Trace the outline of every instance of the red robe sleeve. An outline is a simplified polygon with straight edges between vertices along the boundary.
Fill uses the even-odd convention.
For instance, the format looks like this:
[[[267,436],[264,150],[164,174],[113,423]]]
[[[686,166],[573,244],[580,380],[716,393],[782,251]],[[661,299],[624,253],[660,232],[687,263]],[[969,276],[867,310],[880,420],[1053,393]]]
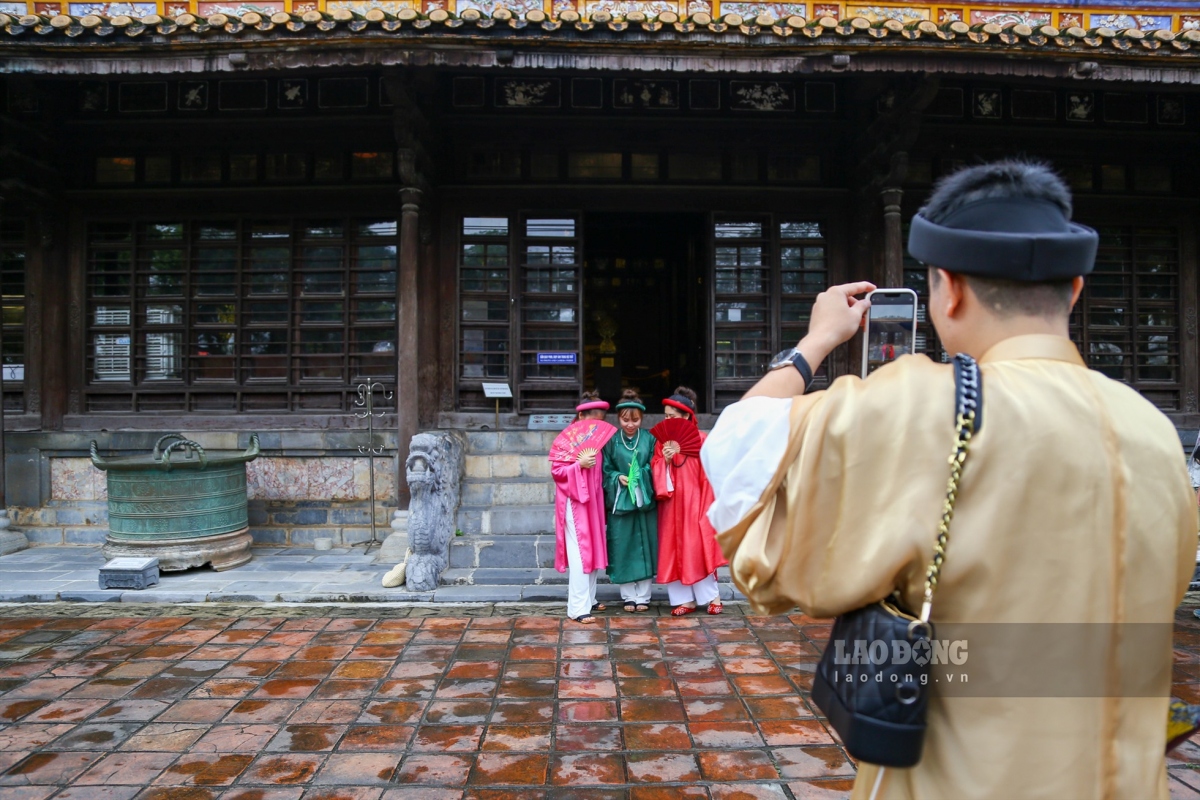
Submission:
[[[655,445],[655,449],[651,461],[651,467],[656,499],[661,500],[669,499],[673,496],[674,490],[673,482],[668,482],[667,466],[665,457],[663,453],[663,443],[659,440]]]

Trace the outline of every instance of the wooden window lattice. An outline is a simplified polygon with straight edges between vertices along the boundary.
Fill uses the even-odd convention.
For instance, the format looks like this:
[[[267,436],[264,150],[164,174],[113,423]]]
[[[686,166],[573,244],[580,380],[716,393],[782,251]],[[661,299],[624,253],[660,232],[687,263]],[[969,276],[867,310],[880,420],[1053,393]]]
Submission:
[[[713,224],[714,296],[714,350],[713,354],[714,412],[735,401],[762,375],[774,354],[798,341],[806,329],[815,296],[829,286],[828,255],[823,222],[770,215],[717,218]],[[829,381],[824,364],[813,382],[822,388]]]
[[[1100,243],[1094,272],[1086,280],[1084,291],[1071,318],[1071,334],[1091,368],[1135,388],[1164,411],[1180,410],[1183,379],[1180,360],[1180,236],[1176,228],[1143,226],[1099,226]]]
[[[88,235],[85,377],[89,411],[257,412],[349,410],[354,385],[364,380],[395,381],[397,329],[395,220],[239,220],[92,222]]]
[[[3,346],[0,355],[0,366],[3,370],[3,401],[5,413],[20,413],[24,412],[25,352],[25,313],[27,224],[24,219],[0,219],[0,285]]]

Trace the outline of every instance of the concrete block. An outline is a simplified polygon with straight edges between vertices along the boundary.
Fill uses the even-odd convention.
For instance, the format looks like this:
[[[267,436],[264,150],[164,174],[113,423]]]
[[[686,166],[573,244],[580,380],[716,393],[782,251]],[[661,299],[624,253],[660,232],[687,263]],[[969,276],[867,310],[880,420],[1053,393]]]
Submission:
[[[9,529],[7,530],[0,530],[0,556],[6,555],[24,550],[28,548],[30,543],[25,534],[19,531]]]
[[[536,582],[542,585],[549,585],[566,584],[568,581],[568,575],[564,572],[558,572],[553,566],[552,562],[550,567],[540,569],[538,579]]]
[[[502,537],[497,537],[488,545],[480,547],[478,557],[478,566],[482,568],[536,568],[537,564],[536,542],[532,540],[516,541],[510,541]]]
[[[61,601],[80,602],[121,602],[121,593],[110,591],[112,590],[71,590],[65,589],[59,592],[59,597]]]
[[[261,527],[253,527],[253,522],[250,531],[253,541],[253,546],[268,545],[282,545],[287,544],[288,537],[287,530],[283,528]]]
[[[457,521],[457,528],[467,535],[481,533],[483,526],[483,510],[476,508],[460,508],[458,512]]]
[[[484,455],[468,455],[465,459],[465,478],[479,478],[484,479],[492,477],[491,470],[491,457]]]
[[[268,523],[269,516],[264,502],[260,500],[252,500],[248,502],[248,518],[250,526],[262,526]]]
[[[352,525],[356,526],[367,525],[371,524],[371,514],[370,509],[364,508],[338,508],[329,510],[329,524],[338,525]]]
[[[451,541],[449,551],[449,567],[452,569],[462,569],[476,567],[476,549],[472,541]]]
[[[299,545],[311,545],[316,538],[327,537],[332,539],[335,547],[341,546],[341,533],[339,529],[333,528],[294,528],[290,530],[290,544],[294,546]]]
[[[525,506],[498,507],[490,510],[490,533],[495,534],[529,534],[554,533],[554,505],[529,505]]]
[[[439,578],[439,585],[469,585],[473,583],[473,575],[475,571],[473,568],[450,568],[443,571]]]
[[[442,586],[435,590],[434,595],[435,602],[514,602],[522,599],[522,586],[503,586],[493,585],[481,586]]]
[[[105,542],[108,532],[107,527],[92,527],[90,528],[66,528],[63,532],[64,543],[71,544],[89,545],[102,544]]]
[[[548,483],[522,483],[502,483],[494,485],[492,491],[492,504],[498,506],[504,505],[511,506],[543,505],[554,502],[554,487]]]
[[[55,602],[59,599],[57,591],[40,591],[22,590],[18,589],[13,591],[0,590],[0,602],[17,603],[26,603]]]
[[[99,569],[98,583],[100,589],[125,589],[142,590],[160,582],[159,567],[159,560],[155,558],[118,557],[110,560]]]
[[[375,562],[379,564],[385,564],[392,566],[404,560],[409,546],[409,540],[407,531],[399,532],[394,531],[387,534],[380,549],[376,555]],[[379,534],[383,536],[388,529],[382,529]]]
[[[368,592],[317,592],[283,593],[279,595],[279,602],[292,603],[339,603],[362,602],[383,602],[387,603],[402,602],[428,603],[433,600],[434,592],[408,592],[396,587],[396,589],[375,589]]]
[[[208,601],[208,591],[171,591],[159,589],[153,589],[135,592],[126,592],[119,595],[122,603],[159,603],[163,604],[184,603],[203,603]]]
[[[460,500],[460,504],[464,506],[488,506],[493,504],[493,485],[489,483],[467,483],[462,486],[462,491]]]
[[[556,538],[553,536],[538,536],[536,544],[536,548],[538,560],[538,566],[544,569],[553,569],[555,564],[557,547]]]
[[[565,583],[558,585],[540,585],[526,586],[522,588],[521,596],[521,600],[526,601],[565,601],[567,596],[567,587]]]
[[[546,457],[542,456],[527,455],[520,457],[521,469],[521,475],[525,477],[551,479],[550,463]]]
[[[305,508],[292,511],[280,511],[273,514],[273,521],[279,525],[324,525],[330,522],[328,509],[317,509]]]
[[[74,525],[76,526],[85,524],[85,516],[83,512],[77,509],[62,508],[55,510],[55,522],[60,525]]]
[[[467,432],[467,452],[474,454],[488,454],[500,451],[500,447],[499,434],[495,432]]]
[[[518,432],[512,431],[506,431],[501,434],[500,451],[504,453],[519,454],[537,452],[542,449],[542,438],[539,432],[523,431]]]
[[[512,478],[519,477],[521,473],[521,456],[513,454],[497,454],[490,457],[492,478]]]
[[[63,533],[63,528],[50,527],[34,528],[25,528],[25,534],[31,546],[60,546],[64,544]]]
[[[473,571],[471,577],[473,585],[518,585],[522,586],[534,583],[538,578],[540,570],[533,568],[480,568]]]
[[[341,541],[344,546],[349,546],[361,542],[367,542],[372,540],[372,530],[368,527],[344,527],[341,532]],[[385,528],[377,528],[376,536],[381,540],[386,537],[389,529]]]
[[[239,436],[237,432],[223,431],[180,431],[186,438],[198,443],[206,450],[234,450],[245,449],[239,446]]]
[[[207,602],[248,603],[267,603],[279,602],[280,593],[272,590],[255,591],[232,591],[227,590],[216,590],[206,593]]]

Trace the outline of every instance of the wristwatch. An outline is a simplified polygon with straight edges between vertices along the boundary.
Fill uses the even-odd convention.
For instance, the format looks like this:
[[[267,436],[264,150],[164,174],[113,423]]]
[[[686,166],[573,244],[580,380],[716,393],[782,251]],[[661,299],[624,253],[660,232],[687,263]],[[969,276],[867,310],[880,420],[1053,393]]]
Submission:
[[[794,367],[800,374],[804,383],[805,392],[813,382],[813,373],[811,367],[798,349],[793,347],[777,354],[768,365],[768,371],[780,369],[790,365]]]

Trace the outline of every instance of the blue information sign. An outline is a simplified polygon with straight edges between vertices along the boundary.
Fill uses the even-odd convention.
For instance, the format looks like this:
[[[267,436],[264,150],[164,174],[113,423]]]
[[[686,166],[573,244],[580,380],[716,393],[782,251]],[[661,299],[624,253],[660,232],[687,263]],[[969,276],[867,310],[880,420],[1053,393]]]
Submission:
[[[576,365],[578,362],[578,354],[575,352],[537,352],[537,363],[540,365]]]

